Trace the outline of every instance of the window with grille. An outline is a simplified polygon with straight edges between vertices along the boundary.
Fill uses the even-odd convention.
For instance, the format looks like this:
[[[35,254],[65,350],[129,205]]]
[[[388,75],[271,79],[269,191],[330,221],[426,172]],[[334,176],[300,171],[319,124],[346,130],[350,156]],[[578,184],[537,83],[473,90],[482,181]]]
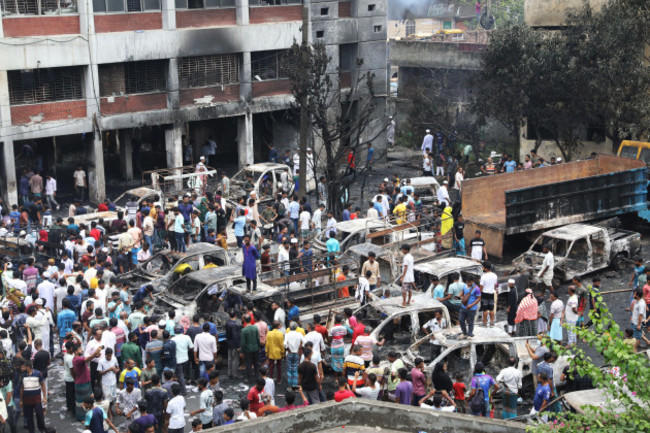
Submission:
[[[288,78],[289,67],[285,59],[288,50],[277,50],[275,51],[271,51],[255,52],[251,53],[251,63],[252,77],[254,81],[279,79]]]
[[[125,94],[130,94],[160,92],[166,91],[167,85],[167,61],[163,60],[131,62],[124,63],[99,65],[99,70],[100,92],[101,96],[109,96]]]
[[[405,26],[405,33],[406,37],[416,33],[416,25],[414,20],[410,19],[406,21]]]
[[[190,88],[237,83],[239,80],[239,60],[237,54],[227,54],[223,55],[192,57],[179,59],[178,66],[179,84],[180,88]]]
[[[93,0],[94,13],[103,12],[138,12],[152,10],[161,10],[161,0]]]
[[[249,0],[249,6],[269,6],[282,5],[303,4],[302,0]]]
[[[234,8],[236,5],[236,0],[175,0],[176,8],[179,9],[191,9],[214,8]]]
[[[0,0],[0,7],[3,16],[20,15],[24,14],[31,15],[51,15],[71,13],[77,13],[77,5],[76,0]]]
[[[8,71],[8,76],[10,99],[10,104],[15,105],[32,104],[68,100],[77,100],[83,98],[82,86],[82,67],[63,67],[61,68],[54,68]]]

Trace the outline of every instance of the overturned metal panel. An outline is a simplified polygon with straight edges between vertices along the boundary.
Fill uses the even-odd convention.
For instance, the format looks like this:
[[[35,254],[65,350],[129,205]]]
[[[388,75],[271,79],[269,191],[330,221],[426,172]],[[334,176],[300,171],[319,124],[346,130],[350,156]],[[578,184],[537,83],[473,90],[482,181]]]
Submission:
[[[506,227],[507,234],[519,233],[576,222],[608,217],[636,212],[646,209],[647,181],[647,167],[593,176],[572,180],[513,190],[505,191]]]

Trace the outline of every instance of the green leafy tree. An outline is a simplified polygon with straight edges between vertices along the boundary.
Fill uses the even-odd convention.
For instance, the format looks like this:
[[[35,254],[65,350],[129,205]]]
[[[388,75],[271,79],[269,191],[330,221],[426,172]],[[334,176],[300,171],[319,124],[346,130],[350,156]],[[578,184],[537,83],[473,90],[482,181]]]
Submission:
[[[535,134],[537,148],[541,143],[542,131],[551,136],[566,160],[570,160],[581,145],[581,130],[588,124],[602,127],[616,149],[622,138],[643,135],[650,120],[650,72],[646,52],[649,39],[650,5],[639,0],[613,0],[597,14],[587,5],[567,17],[568,26],[559,31],[534,30],[524,25],[507,26],[490,32],[490,43],[485,52],[482,72],[475,82],[472,109],[482,121],[490,117],[497,119],[518,135],[521,118],[526,118]]]
[[[532,424],[526,430],[531,433],[553,432],[564,433],[586,432],[593,433],[608,433],[645,432],[650,431],[650,418],[647,413],[650,402],[650,368],[646,354],[636,354],[631,346],[625,343],[621,328],[614,320],[602,296],[592,291],[596,304],[596,309],[588,314],[593,322],[593,327],[588,328],[576,327],[578,341],[582,341],[602,355],[602,364],[610,367],[605,371],[597,366],[595,361],[588,356],[583,348],[579,346],[557,350],[560,355],[574,356],[574,364],[579,375],[589,375],[595,386],[606,394],[609,400],[605,407],[585,406],[583,414],[565,412],[559,414],[556,422],[545,424]]]

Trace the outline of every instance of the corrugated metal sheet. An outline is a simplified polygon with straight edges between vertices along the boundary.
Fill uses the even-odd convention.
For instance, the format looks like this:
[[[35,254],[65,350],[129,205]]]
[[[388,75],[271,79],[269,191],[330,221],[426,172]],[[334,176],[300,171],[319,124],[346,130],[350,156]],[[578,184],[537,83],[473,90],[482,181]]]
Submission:
[[[506,234],[522,233],[533,230],[636,212],[647,209],[647,180],[648,168],[635,169],[593,176],[561,182],[507,191],[505,192],[506,216]]]

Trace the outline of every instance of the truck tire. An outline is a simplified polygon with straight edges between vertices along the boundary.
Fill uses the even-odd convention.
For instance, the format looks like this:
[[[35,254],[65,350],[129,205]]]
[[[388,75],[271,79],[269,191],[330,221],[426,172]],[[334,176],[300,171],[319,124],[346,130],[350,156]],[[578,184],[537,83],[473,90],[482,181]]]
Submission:
[[[620,253],[616,255],[612,261],[612,269],[616,270],[617,271],[621,271],[625,269],[626,265],[626,256],[624,253]]]

